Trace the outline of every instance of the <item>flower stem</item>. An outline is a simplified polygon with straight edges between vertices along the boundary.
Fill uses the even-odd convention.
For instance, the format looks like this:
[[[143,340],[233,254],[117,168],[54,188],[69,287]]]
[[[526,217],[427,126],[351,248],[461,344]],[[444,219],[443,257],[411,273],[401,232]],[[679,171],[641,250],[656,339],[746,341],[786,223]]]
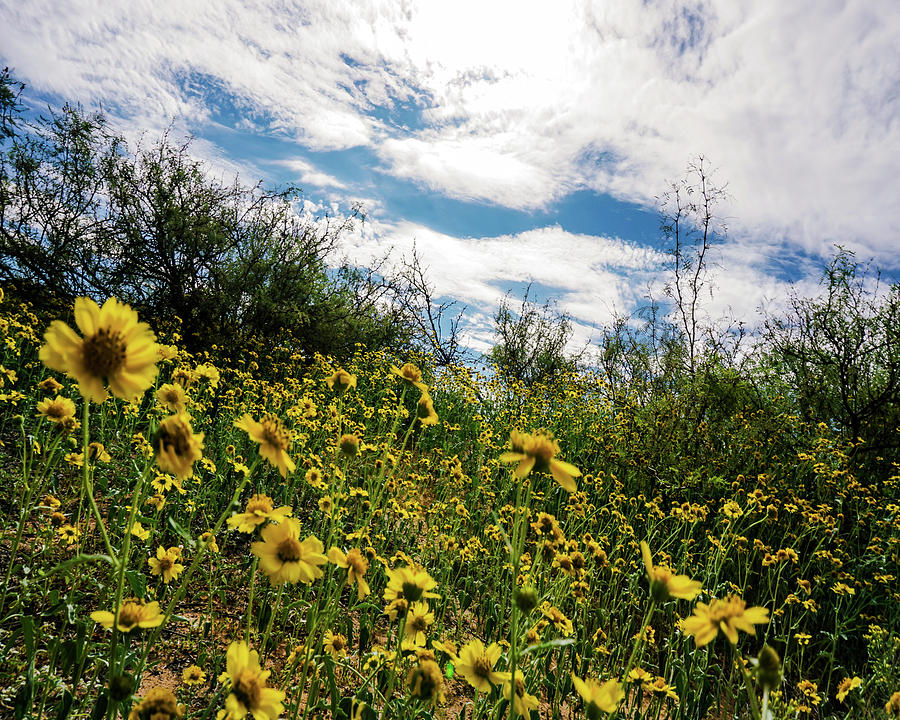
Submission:
[[[187,588],[189,582],[211,543],[215,541],[216,536],[238,500],[250,477],[262,458],[257,457],[244,477],[235,490],[231,499],[225,506],[210,534],[209,539],[204,543],[200,543],[198,549],[192,562],[184,574],[180,585],[169,601],[163,617],[163,621],[153,632],[145,645],[140,662],[135,672],[136,679],[142,671],[150,651],[173,613],[175,605],[181,600]]]
[[[83,492],[87,497],[105,546],[107,553],[114,562],[118,562],[116,554],[112,546],[95,499],[91,472],[90,468],[89,449],[90,444],[89,437],[89,415],[90,401],[84,399],[83,406],[83,441],[82,445],[83,451]]]

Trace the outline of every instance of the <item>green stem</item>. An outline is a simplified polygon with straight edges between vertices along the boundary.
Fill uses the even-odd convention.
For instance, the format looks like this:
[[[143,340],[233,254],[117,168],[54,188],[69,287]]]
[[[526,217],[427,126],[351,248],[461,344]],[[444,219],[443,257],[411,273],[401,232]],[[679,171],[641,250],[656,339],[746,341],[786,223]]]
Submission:
[[[645,638],[645,630],[656,607],[656,603],[652,598],[647,612],[644,617],[640,629],[639,634],[634,646],[623,676],[623,682],[628,682],[628,675],[633,667],[635,662],[640,656],[640,651],[643,646]]]
[[[743,662],[737,651],[736,645],[731,645],[733,663],[738,666],[742,674],[746,690],[750,704],[750,707],[754,720],[760,720],[762,718],[758,699],[752,681],[750,674]]]
[[[251,572],[251,579],[248,603],[246,614],[246,621],[245,640],[248,645],[250,645],[252,610],[254,601],[256,581],[259,557],[254,555]]]
[[[152,647],[158,639],[163,629],[171,617],[175,606],[182,598],[195,571],[206,552],[210,543],[214,541],[221,528],[237,503],[241,493],[247,484],[251,475],[258,465],[261,459],[257,457],[244,477],[235,490],[231,499],[226,505],[219,517],[206,543],[200,543],[192,563],[184,574],[180,586],[172,596],[167,606],[163,617],[163,621],[152,633],[145,645],[140,662],[135,672],[136,679],[142,671]]]
[[[285,587],[285,583],[282,583],[279,587],[276,598],[271,611],[261,645],[261,654],[265,660],[267,653],[267,648],[270,635],[274,622],[275,616],[279,609]]]
[[[144,485],[149,474],[150,468],[149,462],[141,474],[132,495],[130,513],[125,527],[123,543],[115,572],[117,576],[115,600],[113,604],[116,614],[116,622],[113,627],[113,637],[110,645],[109,664],[109,673],[112,678],[115,667],[115,656],[119,632],[117,628],[118,614],[124,590],[125,570],[129,561],[131,546],[131,528],[140,503]],[[111,702],[111,708],[117,703]]]
[[[509,709],[510,713],[510,720],[515,720],[518,714],[515,708],[516,678],[516,669],[518,657],[518,607],[516,603],[516,595],[522,548],[527,530],[522,525],[524,517],[526,524],[533,480],[529,481],[525,504],[520,517],[521,497],[521,491],[524,480],[516,477],[513,470],[516,486],[516,498],[510,549],[512,569],[512,579],[510,597],[511,606],[510,629],[510,660],[511,684]]]
[[[82,445],[83,455],[83,492],[87,497],[108,554],[114,560],[117,556],[112,546],[95,499],[90,465],[89,450],[89,415],[90,401],[84,399],[83,406],[83,441]]]

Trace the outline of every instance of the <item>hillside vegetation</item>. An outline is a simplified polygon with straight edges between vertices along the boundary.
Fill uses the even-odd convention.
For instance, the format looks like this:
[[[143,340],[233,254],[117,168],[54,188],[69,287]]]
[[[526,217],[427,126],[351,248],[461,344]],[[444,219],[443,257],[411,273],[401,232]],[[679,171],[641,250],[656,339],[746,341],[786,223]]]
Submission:
[[[656,308],[607,328],[595,365],[564,356],[551,306],[500,307],[496,364],[481,372],[457,362],[454,341],[428,332],[428,321],[450,306],[433,304],[426,278],[416,263],[401,280],[353,267],[329,268],[327,250],[337,231],[300,222],[279,194],[218,185],[169,141],[133,154],[77,109],[28,125],[17,110],[18,85],[4,77],[0,294],[0,508],[2,512],[0,626],[0,714],[21,718],[440,718],[879,718],[900,716],[900,307],[898,286],[874,290],[851,252],[839,251],[825,270],[820,298],[793,298],[788,314],[771,318],[751,348],[740,331],[715,336],[698,321],[709,235],[662,224],[673,243],[672,314]],[[677,184],[666,217],[697,217]],[[404,286],[421,292],[404,304],[393,291]]]

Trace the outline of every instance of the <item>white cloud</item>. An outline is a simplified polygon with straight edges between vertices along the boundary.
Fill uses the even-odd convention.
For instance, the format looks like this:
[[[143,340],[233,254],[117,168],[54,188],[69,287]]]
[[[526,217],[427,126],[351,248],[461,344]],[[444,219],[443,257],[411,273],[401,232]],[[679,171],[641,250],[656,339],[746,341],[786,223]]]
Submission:
[[[0,6],[0,45],[4,61],[36,88],[90,104],[102,101],[132,127],[162,129],[174,116],[186,127],[203,126],[235,106],[239,124],[285,135],[316,151],[364,146],[377,154],[387,171],[448,195],[519,208],[545,207],[574,189],[588,188],[646,204],[700,152],[710,157],[735,197],[731,232],[739,243],[782,241],[811,254],[827,254],[836,240],[897,268],[897,199],[900,161],[900,15],[893,0],[762,0],[750,4],[720,0],[572,2],[367,2],[311,0],[298,5],[232,0],[211,4],[140,0],[118,4],[87,0],[62,3],[34,0]],[[304,165],[308,183],[339,190],[341,180]],[[467,289],[474,297],[486,295],[477,282]]]
[[[345,189],[347,185],[335,177],[319,170],[312,164],[301,158],[292,158],[278,161],[272,164],[280,165],[286,167],[297,175],[298,180],[301,184],[314,186],[320,188],[326,188]]]

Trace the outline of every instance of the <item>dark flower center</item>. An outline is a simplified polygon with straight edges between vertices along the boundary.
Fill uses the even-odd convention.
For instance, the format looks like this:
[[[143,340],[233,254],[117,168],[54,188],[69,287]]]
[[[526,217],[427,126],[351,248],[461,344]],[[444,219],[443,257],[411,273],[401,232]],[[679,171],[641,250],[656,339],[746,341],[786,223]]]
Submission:
[[[138,625],[141,619],[141,610],[140,606],[130,603],[126,603],[120,608],[116,624],[126,632],[128,632]]]
[[[105,380],[114,374],[124,363],[126,355],[126,348],[118,332],[110,332],[107,328],[102,328],[89,338],[85,339],[83,343],[83,357],[84,365],[91,374]]]
[[[489,659],[486,655],[481,655],[474,660],[473,667],[475,674],[482,678],[488,679],[492,671],[492,665]]]
[[[171,450],[178,457],[185,457],[189,455],[191,451],[190,433],[186,432],[184,427],[180,424],[167,423],[159,428],[159,439],[162,449],[166,451]]]
[[[404,582],[402,585],[402,593],[404,598],[411,603],[419,600],[423,593],[423,589],[413,582]]]
[[[261,687],[257,675],[247,670],[243,670],[234,682],[232,690],[238,701],[246,708],[251,711],[258,708],[261,695]]]
[[[279,543],[277,550],[277,556],[282,563],[297,562],[301,559],[302,554],[300,544],[298,540],[292,537],[287,537]]]
[[[410,627],[413,631],[417,632],[421,631],[424,632],[427,628],[427,623],[425,617],[420,615],[415,615],[412,619],[410,623]]]

